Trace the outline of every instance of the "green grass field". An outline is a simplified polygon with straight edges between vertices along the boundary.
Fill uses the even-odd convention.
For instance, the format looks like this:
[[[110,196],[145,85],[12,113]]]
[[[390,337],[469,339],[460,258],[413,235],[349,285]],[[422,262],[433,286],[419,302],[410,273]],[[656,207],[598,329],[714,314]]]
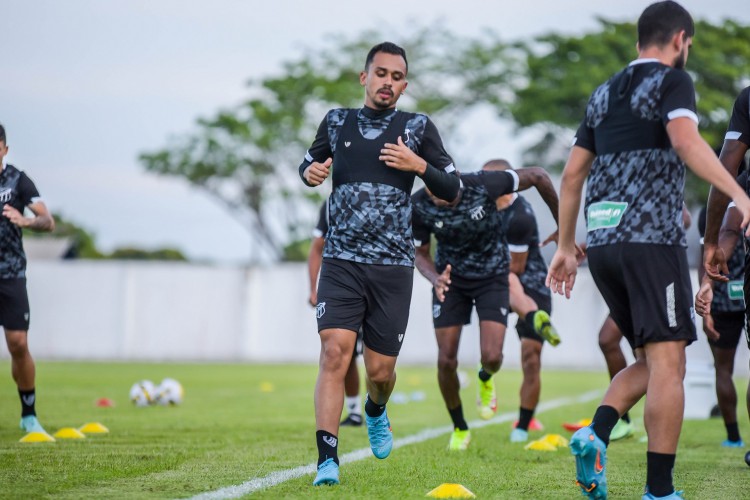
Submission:
[[[111,429],[108,435],[75,441],[35,444],[18,443],[23,434],[18,428],[19,404],[8,361],[0,362],[0,498],[182,498],[213,491],[305,465],[316,461],[312,395],[316,372],[315,366],[282,365],[154,364],[38,362],[38,414],[49,433],[97,420]],[[574,482],[574,460],[566,448],[553,452],[524,451],[522,446],[509,443],[510,422],[475,428],[471,448],[465,453],[447,454],[448,434],[398,448],[383,462],[371,456],[342,466],[340,487],[311,487],[312,473],[251,493],[248,497],[316,498],[321,497],[366,498],[423,498],[429,490],[445,482],[461,483],[481,498],[579,498]],[[676,483],[692,499],[747,498],[750,471],[742,459],[746,450],[720,448],[725,433],[720,418],[707,421],[689,421],[684,424],[675,477]],[[445,427],[450,423],[439,393],[433,368],[403,366],[398,369],[397,393],[425,392],[425,401],[388,405],[396,440],[430,429]],[[639,498],[645,479],[645,444],[638,441],[637,437],[610,446],[608,472],[611,498]],[[165,377],[177,378],[186,389],[182,406],[135,408],[128,401],[129,386],[142,378],[158,382]],[[549,401],[607,388],[605,373],[545,372],[542,401]],[[569,436],[559,424],[592,416],[599,397],[585,403],[571,403],[538,415],[549,431]],[[498,375],[500,414],[517,411],[520,373],[509,370]],[[341,429],[339,455],[368,447],[365,429]],[[468,420],[476,420],[473,383],[462,392]],[[742,405],[739,410],[742,435],[750,439],[750,429]],[[109,397],[118,404],[113,408],[95,408],[95,399]],[[637,406],[633,414],[637,420],[643,411]]]

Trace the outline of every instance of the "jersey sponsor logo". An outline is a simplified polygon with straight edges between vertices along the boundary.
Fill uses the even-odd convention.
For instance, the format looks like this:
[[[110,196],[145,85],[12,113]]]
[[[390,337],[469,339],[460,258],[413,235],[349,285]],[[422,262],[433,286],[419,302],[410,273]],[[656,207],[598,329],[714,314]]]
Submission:
[[[743,280],[736,280],[728,282],[727,287],[728,295],[730,300],[737,301],[744,301]]]
[[[601,201],[602,202],[593,203],[589,206],[587,214],[588,226],[588,232],[604,228],[613,228],[618,226],[628,206],[628,202],[623,202]]]
[[[26,406],[33,406],[35,402],[35,395],[33,394],[29,394],[31,395],[26,395],[22,396],[23,402]]]
[[[433,306],[433,310],[432,312],[433,318],[438,318],[441,314],[441,306],[440,304],[436,304],[434,305]]]
[[[325,443],[334,448],[337,446],[337,438],[333,436],[323,436],[322,439]]]
[[[326,307],[326,302],[322,302],[317,304],[316,309],[316,318],[319,319],[325,314],[326,310],[325,305]]]
[[[345,141],[344,143],[345,147],[348,147],[346,148],[350,147],[351,143],[350,141]]]
[[[470,210],[470,216],[472,220],[480,220],[484,218],[486,214],[484,207],[480,205],[471,209]]]
[[[10,201],[12,197],[12,188],[8,188],[0,192],[0,202],[5,203]]]
[[[401,344],[402,340],[403,342],[404,334],[398,334],[398,340]]]

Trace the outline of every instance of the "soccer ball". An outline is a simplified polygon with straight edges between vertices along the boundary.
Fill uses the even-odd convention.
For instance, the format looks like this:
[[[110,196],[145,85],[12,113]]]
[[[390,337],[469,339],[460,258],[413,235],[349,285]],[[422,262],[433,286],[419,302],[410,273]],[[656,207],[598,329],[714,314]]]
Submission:
[[[156,403],[163,405],[179,405],[183,400],[184,394],[184,390],[181,384],[177,380],[170,378],[164,378],[156,390]]]
[[[143,380],[135,383],[130,390],[130,400],[135,406],[142,407],[148,406],[153,403],[156,393],[156,389],[153,383],[149,380]]]

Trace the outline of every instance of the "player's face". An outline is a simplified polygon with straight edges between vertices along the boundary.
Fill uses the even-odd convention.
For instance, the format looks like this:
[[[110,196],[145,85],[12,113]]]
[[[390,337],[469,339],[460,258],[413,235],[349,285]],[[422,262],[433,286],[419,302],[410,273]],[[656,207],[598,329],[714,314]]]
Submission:
[[[8,148],[5,142],[4,141],[0,141],[0,163],[1,165],[2,161],[7,154],[8,152]]]
[[[401,95],[407,87],[406,72],[406,64],[402,56],[381,52],[377,52],[374,57],[367,71],[360,72],[360,82],[365,88],[365,105],[371,108],[382,110],[393,108]]]

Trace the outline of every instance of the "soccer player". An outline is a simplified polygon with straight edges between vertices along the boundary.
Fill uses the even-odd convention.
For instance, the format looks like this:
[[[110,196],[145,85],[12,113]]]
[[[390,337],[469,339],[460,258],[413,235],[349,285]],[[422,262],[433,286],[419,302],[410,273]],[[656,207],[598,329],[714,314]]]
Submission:
[[[553,346],[560,344],[560,338],[550,321],[552,307],[550,290],[545,286],[547,267],[540,250],[540,240],[536,218],[531,204],[518,192],[502,196],[498,201],[499,213],[501,217],[501,230],[510,253],[509,275],[510,291],[510,308],[519,315],[516,327],[521,343],[521,359],[523,378],[520,393],[519,419],[510,436],[511,442],[524,442],[528,440],[528,431],[541,393],[541,354],[543,343],[546,339]],[[483,167],[484,171],[502,171],[512,168],[508,161],[499,159],[487,162]],[[529,310],[523,306],[527,297],[532,305]],[[521,285],[520,289],[512,285],[517,281]]]
[[[744,447],[739,431],[737,419],[737,393],[732,379],[736,350],[745,325],[745,307],[743,289],[743,276],[745,264],[745,255],[744,244],[741,238],[736,238],[736,244],[727,255],[731,255],[727,262],[729,283],[709,280],[705,281],[713,286],[713,297],[710,308],[711,313],[703,317],[703,329],[707,336],[714,360],[718,406],[727,432],[727,439],[721,443],[723,447]],[[706,212],[705,206],[699,214],[698,228],[702,238],[705,232]],[[698,270],[699,283],[703,283],[705,276],[705,269],[699,265]],[[740,176],[739,181],[741,186],[747,177]],[[701,263],[703,259],[703,249],[701,244]]]
[[[592,424],[574,433],[569,444],[576,460],[577,482],[589,498],[607,498],[606,454],[610,433],[620,417],[646,394],[644,422],[648,435],[647,474],[644,498],[679,498],[671,481],[684,409],[685,347],[696,339],[685,236],[681,221],[686,166],[730,196],[742,212],[743,226],[750,222],[750,199],[724,168],[698,132],[693,83],[684,68],[694,32],[692,16],[676,2],[664,1],[647,6],[638,21],[638,58],[593,91],[564,170],[561,184],[559,245],[549,269],[547,283],[554,292],[570,296],[575,283],[577,264],[574,236],[583,183],[587,181],[586,209],[589,270],[610,311],[612,318],[635,349],[636,361],[616,375],[595,413]]]
[[[26,285],[26,259],[22,242],[22,229],[27,228],[36,231],[53,231],[54,221],[32,180],[22,171],[12,165],[4,163],[8,148],[5,128],[0,124],[0,203],[2,203],[2,217],[0,217],[0,323],[4,328],[6,343],[11,356],[11,368],[13,378],[17,386],[21,402],[21,416],[20,427],[26,432],[45,432],[36,415],[35,365],[28,347],[28,332],[30,321],[30,311]],[[28,217],[23,214],[27,207],[34,216]]]
[[[345,419],[340,422],[340,426],[349,426],[358,427],[363,425],[362,412],[362,406],[359,394],[360,378],[356,358],[363,353],[362,332],[360,328],[350,363],[345,375],[344,385],[345,391],[344,405],[348,413]],[[309,302],[313,308],[317,305],[317,290],[318,278],[323,258],[323,251],[325,243],[325,237],[328,231],[328,204],[327,199],[320,208],[318,221],[314,230],[308,257],[308,265],[310,289]]]
[[[319,455],[315,485],[339,483],[338,430],[343,404],[344,380],[360,327],[363,333],[367,394],[364,411],[371,448],[375,456],[382,459],[390,454],[394,442],[385,407],[396,382],[395,363],[406,331],[413,284],[414,248],[411,227],[411,192],[415,178],[419,176],[434,194],[442,199],[452,201],[459,192],[459,181],[452,159],[446,152],[436,127],[426,115],[396,110],[396,103],[407,87],[407,59],[403,48],[385,41],[369,50],[359,81],[365,90],[365,106],[359,109],[336,109],[329,111],[321,123],[314,141],[299,168],[300,176],[308,186],[318,186],[332,174],[333,188],[329,201],[329,230],[325,242],[316,309],[321,346],[318,377],[315,392],[316,436]]]
[[[502,223],[495,207],[500,196],[535,186],[556,218],[557,214],[557,195],[547,173],[541,168],[534,167],[525,169],[465,174],[461,176],[462,187],[460,197],[452,203],[443,202],[428,188],[419,190],[412,196],[414,237],[416,246],[416,268],[433,286],[433,321],[438,348],[438,382],[454,427],[449,444],[450,450],[466,450],[471,438],[462,410],[457,371],[457,356],[462,326],[469,323],[472,307],[476,308],[480,323],[480,338],[481,364],[478,374],[480,391],[480,417],[490,419],[496,410],[495,388],[491,377],[502,367],[503,347],[509,309],[508,283],[509,261],[507,247],[500,233]],[[436,237],[437,245],[434,261],[431,255],[431,233]],[[522,413],[527,428],[536,404],[526,413]],[[514,441],[520,441],[519,432],[511,435]]]

